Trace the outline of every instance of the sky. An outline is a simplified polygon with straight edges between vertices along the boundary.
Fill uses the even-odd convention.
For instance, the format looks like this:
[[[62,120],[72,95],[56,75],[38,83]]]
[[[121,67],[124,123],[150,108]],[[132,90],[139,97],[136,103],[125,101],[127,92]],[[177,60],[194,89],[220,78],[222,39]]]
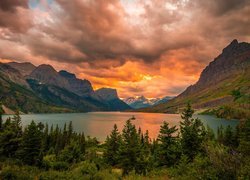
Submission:
[[[30,62],[35,65],[44,64],[50,64],[57,70],[64,69],[76,74],[78,78],[90,80],[94,88],[108,87],[117,89],[119,96],[123,98],[142,95],[149,98],[178,95],[190,85],[197,81],[202,70],[234,39],[241,41],[250,42],[250,0],[244,0],[113,0],[0,0],[0,62],[6,62],[11,61]]]

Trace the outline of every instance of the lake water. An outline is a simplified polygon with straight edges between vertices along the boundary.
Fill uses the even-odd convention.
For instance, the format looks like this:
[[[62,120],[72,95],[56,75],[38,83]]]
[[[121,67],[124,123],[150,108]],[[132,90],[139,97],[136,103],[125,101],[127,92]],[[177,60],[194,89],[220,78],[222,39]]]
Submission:
[[[137,119],[131,122],[136,125],[137,129],[139,126],[144,131],[149,130],[149,134],[151,138],[157,138],[160,127],[164,121],[168,122],[172,126],[176,125],[178,127],[181,120],[180,115],[176,114],[145,113],[125,112],[91,112],[89,113],[73,113],[51,114],[35,114],[21,115],[23,127],[27,126],[31,121],[47,123],[50,127],[53,123],[54,127],[58,124],[59,128],[63,128],[64,124],[72,121],[73,127],[76,132],[83,132],[87,135],[98,138],[98,140],[103,141],[113,128],[113,124],[117,124],[119,130],[121,131],[126,121],[133,116]],[[212,116],[202,115],[194,115],[202,120],[205,126],[207,125],[211,128],[216,131],[217,127],[221,126],[221,125],[225,127],[229,125],[233,127],[237,127],[238,121],[236,120],[226,120],[217,118]],[[5,121],[11,115],[4,115],[3,118]]]

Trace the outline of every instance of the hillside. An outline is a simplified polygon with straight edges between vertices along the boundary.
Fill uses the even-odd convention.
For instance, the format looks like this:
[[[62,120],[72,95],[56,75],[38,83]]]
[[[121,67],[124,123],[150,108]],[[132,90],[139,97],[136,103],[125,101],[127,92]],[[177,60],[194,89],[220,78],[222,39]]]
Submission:
[[[73,112],[73,110],[71,109],[60,107],[53,105],[50,104],[38,97],[34,92],[27,88],[10,80],[9,77],[0,72],[0,99],[3,104],[9,108],[13,110],[19,109],[21,111],[25,113],[34,112],[34,113],[38,113],[61,112]]]
[[[180,111],[187,102],[191,102],[195,109],[217,109],[223,106],[229,106],[245,110],[250,108],[250,44],[244,42],[240,43],[236,40],[234,40],[224,49],[220,55],[216,58],[203,70],[197,83],[188,87],[187,89],[175,98],[165,103],[149,108],[141,109],[138,111],[154,112],[175,113]]]
[[[0,100],[4,106],[12,110],[18,109],[25,113],[36,113],[59,112],[79,112],[102,111],[119,111],[128,109],[132,109],[127,104],[120,100],[115,89],[111,90],[115,95],[112,99],[102,98],[110,96],[110,91],[107,89],[100,90],[95,92],[90,82],[87,80],[78,79],[75,75],[64,70],[57,72],[52,66],[43,64],[37,67],[29,63],[19,63],[13,62],[5,64],[0,63],[0,94],[1,92]]]

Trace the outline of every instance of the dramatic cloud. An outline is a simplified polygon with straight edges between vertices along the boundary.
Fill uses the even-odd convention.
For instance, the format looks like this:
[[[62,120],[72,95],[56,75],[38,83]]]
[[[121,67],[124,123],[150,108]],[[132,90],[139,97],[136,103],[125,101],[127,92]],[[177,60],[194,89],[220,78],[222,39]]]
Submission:
[[[27,31],[31,25],[31,21],[32,21],[28,10],[28,0],[3,0],[1,1],[0,2],[0,27],[1,27],[14,32],[17,33],[23,33]]]
[[[176,95],[185,89],[188,85],[193,83],[197,80],[202,69],[220,53],[222,49],[234,39],[241,41],[250,41],[250,2],[245,0],[124,0],[16,0],[1,0],[0,5],[0,57],[4,60],[30,61],[37,65],[43,63],[50,63],[58,69],[66,69],[75,73],[80,77],[89,79],[96,89],[103,86],[117,88],[120,96],[124,97],[136,95],[144,95],[148,97],[171,95]]]

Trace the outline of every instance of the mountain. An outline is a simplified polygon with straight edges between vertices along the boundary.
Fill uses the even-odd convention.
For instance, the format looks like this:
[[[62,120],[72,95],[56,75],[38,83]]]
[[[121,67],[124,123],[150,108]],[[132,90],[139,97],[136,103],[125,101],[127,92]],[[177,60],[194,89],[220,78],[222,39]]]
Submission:
[[[101,111],[117,111],[131,109],[127,104],[120,100],[115,89],[101,89],[95,92],[91,84],[88,80],[79,79],[73,74],[64,70],[57,72],[52,66],[44,64],[40,65],[37,67],[28,63],[20,63],[12,62],[14,63],[0,64],[0,82],[1,94],[0,99],[6,107],[14,110],[19,109],[25,113],[30,112],[78,112]]]
[[[26,76],[30,74],[30,73],[37,67],[32,64],[28,62],[21,63],[15,62],[10,62],[6,64],[16,69],[24,76]]]
[[[75,74],[70,73],[64,70],[60,70],[62,71],[59,71],[59,75],[60,75],[66,79],[68,83],[69,87],[69,90],[82,97],[84,97],[88,96],[94,92],[93,88],[90,82],[89,81],[84,79],[84,80],[76,78]]]
[[[99,99],[103,102],[105,102],[110,109],[111,110],[119,111],[131,109],[131,107],[123,101],[119,99],[118,94],[116,89],[106,88],[103,88],[96,90],[95,93]]]
[[[138,111],[155,112],[162,112],[169,113],[178,112],[184,107],[187,102],[191,102],[195,109],[213,109],[224,108],[225,106],[233,111],[233,107],[237,108],[237,111],[242,112],[250,108],[250,44],[245,42],[240,43],[236,40],[233,40],[227,47],[223,49],[222,53],[211,62],[209,64],[202,72],[199,79],[195,84],[190,86],[183,92],[175,98],[165,103],[161,104],[155,106],[150,108],[141,109]]]
[[[3,104],[4,105],[13,110],[19,109],[21,111],[25,113],[34,112],[34,113],[61,112],[73,112],[73,110],[49,104],[38,96],[37,97],[36,93],[31,90],[31,88],[27,88],[28,85],[19,71],[6,64],[1,64],[0,62],[0,100]]]
[[[6,78],[11,81],[15,83],[23,86],[28,87],[28,85],[25,79],[21,73],[16,69],[7,64],[0,63],[0,70],[1,74],[5,76],[5,78]]]
[[[165,96],[167,97],[161,98],[146,98],[143,96],[136,96],[134,97],[130,97],[123,100],[125,102],[130,106],[135,109],[145,108],[148,107],[152,106],[166,102],[174,97]]]
[[[44,64],[40,65],[33,70],[30,75],[28,75],[27,79],[33,79],[39,81],[39,83],[43,84],[52,85],[67,89],[69,88],[69,84],[67,80],[60,75],[52,66]]]
[[[81,97],[74,93],[64,88],[57,86],[49,84],[44,84],[39,82],[39,81],[33,79],[29,79],[27,80],[31,88],[39,97],[47,102],[56,106],[63,107],[70,109],[72,109],[79,112],[100,111],[105,111],[109,109],[107,108],[105,104],[101,102],[88,97]]]

